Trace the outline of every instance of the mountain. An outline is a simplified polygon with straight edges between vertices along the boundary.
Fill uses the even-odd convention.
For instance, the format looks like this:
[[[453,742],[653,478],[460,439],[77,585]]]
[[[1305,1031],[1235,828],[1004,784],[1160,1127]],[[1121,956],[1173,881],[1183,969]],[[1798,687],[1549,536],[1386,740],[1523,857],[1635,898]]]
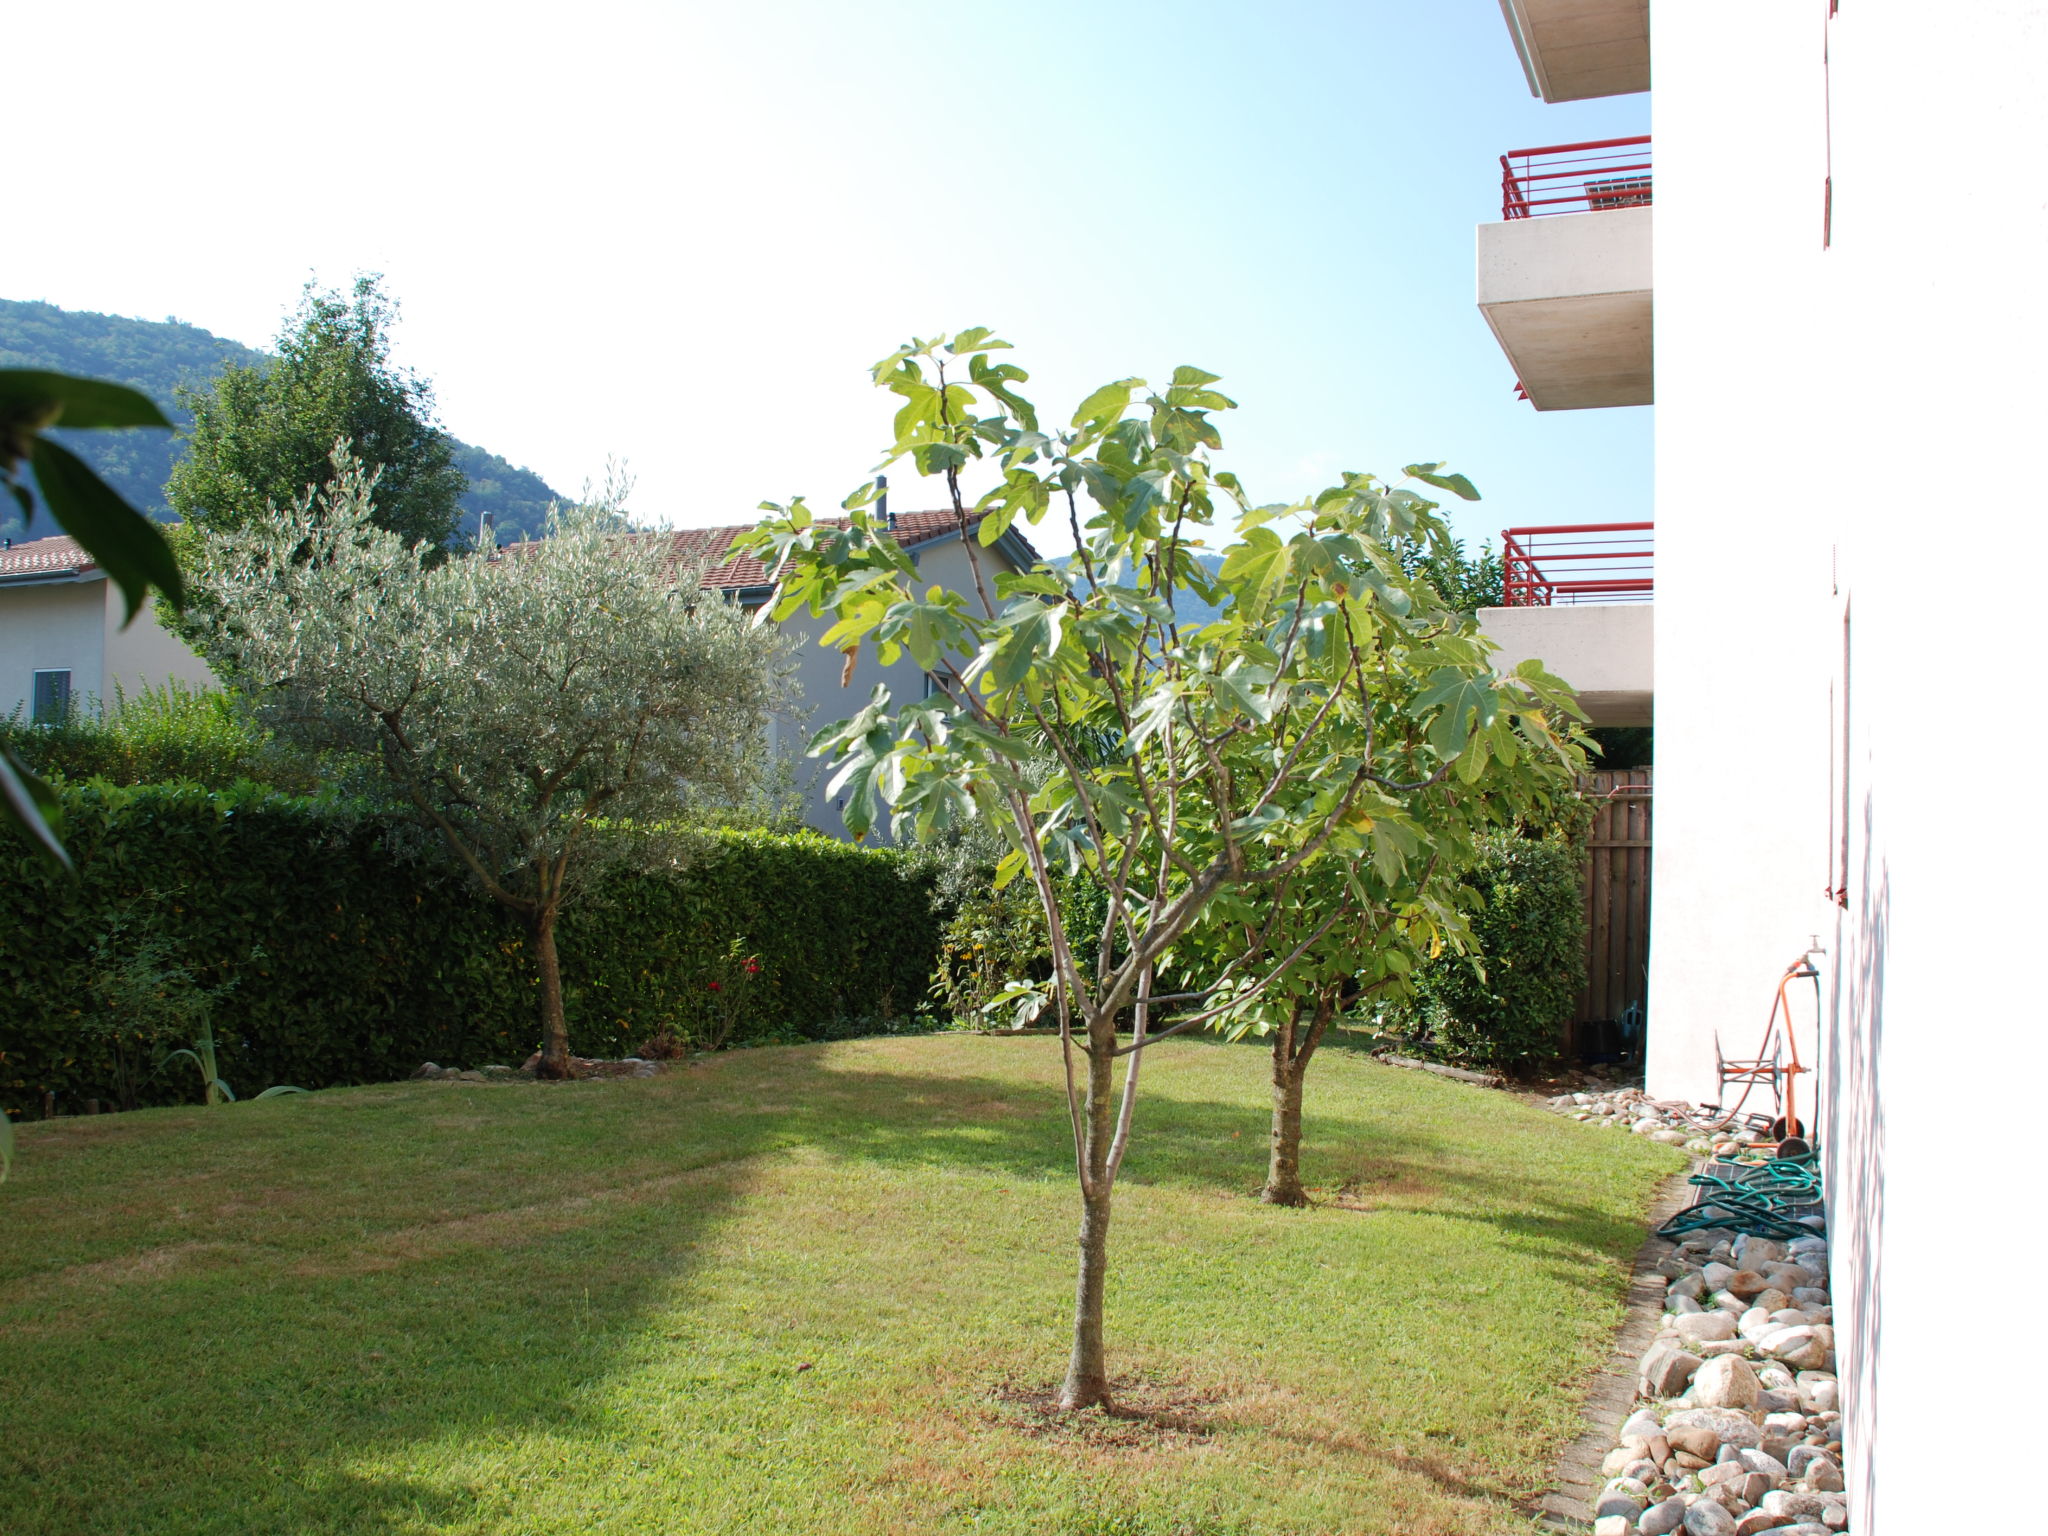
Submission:
[[[181,428],[190,420],[174,399],[178,385],[202,387],[226,366],[262,364],[268,356],[174,318],[156,322],[65,310],[46,303],[0,300],[0,367],[34,368],[112,380],[132,386],[154,399]],[[535,474],[481,448],[451,438],[455,462],[470,482],[462,500],[464,530],[473,533],[486,513],[494,514],[500,540],[539,535],[549,501],[564,500]],[[155,430],[54,433],[132,504],[160,520],[170,519],[162,489],[181,449],[177,437]],[[55,531],[39,508],[35,527],[23,529],[12,503],[1,509],[1,532],[35,538]]]

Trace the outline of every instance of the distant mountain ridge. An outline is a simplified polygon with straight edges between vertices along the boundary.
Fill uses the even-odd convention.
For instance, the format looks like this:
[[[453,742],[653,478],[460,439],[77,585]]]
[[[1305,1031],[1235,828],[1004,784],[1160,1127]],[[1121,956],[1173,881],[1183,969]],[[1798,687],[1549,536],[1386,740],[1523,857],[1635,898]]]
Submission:
[[[66,310],[48,303],[0,299],[0,367],[33,368],[107,379],[126,384],[150,396],[180,428],[190,421],[174,398],[177,386],[203,387],[225,367],[261,365],[270,356],[171,317],[161,322]],[[467,479],[461,532],[473,537],[484,514],[493,514],[500,540],[540,535],[549,501],[565,500],[534,473],[483,449],[451,438],[455,462]],[[176,436],[157,431],[55,433],[136,507],[161,520],[170,519],[162,490],[180,451]],[[14,512],[13,537],[37,537],[56,532],[40,509],[34,526],[22,530],[12,504],[0,509],[0,523]]]

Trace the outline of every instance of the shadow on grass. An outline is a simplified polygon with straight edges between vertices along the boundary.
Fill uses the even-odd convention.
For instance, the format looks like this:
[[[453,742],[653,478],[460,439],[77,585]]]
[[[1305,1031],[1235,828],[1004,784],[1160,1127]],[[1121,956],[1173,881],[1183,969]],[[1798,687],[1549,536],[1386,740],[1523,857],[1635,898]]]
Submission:
[[[354,1469],[404,1446],[467,1447],[552,1436],[564,1458],[615,1455],[601,1388],[645,1342],[650,1311],[684,1305],[707,1243],[745,1199],[761,1155],[803,1151],[900,1170],[981,1170],[1020,1180],[1072,1179],[1064,1098],[1055,1086],[978,1075],[924,1075],[834,1065],[816,1048],[738,1054],[652,1084],[455,1089],[423,1085],[262,1107],[196,1125],[214,1154],[175,1194],[187,1261],[23,1270],[0,1291],[0,1377],[9,1383],[6,1436],[0,1438],[0,1503],[18,1533],[299,1531],[410,1532],[456,1526],[518,1530],[518,1491],[483,1478],[430,1482]],[[1609,1208],[1533,1192],[1528,1177],[1473,1162],[1446,1134],[1313,1109],[1310,1135],[1323,1158],[1399,1188],[1436,1191],[1415,1209],[1495,1226],[1515,1255],[1583,1285],[1640,1236]],[[1126,1182],[1248,1197],[1262,1171],[1264,1115],[1261,1108],[1163,1093],[1143,1096]],[[45,1161],[37,1176],[71,1182],[76,1221],[116,1225],[149,1197],[147,1187],[107,1192],[139,1177],[167,1111],[122,1117],[126,1133]],[[1415,1467],[1461,1495],[1478,1492],[1417,1462]],[[1267,1220],[1299,1223],[1305,1213],[1271,1210]],[[38,1240],[17,1228],[4,1247]]]

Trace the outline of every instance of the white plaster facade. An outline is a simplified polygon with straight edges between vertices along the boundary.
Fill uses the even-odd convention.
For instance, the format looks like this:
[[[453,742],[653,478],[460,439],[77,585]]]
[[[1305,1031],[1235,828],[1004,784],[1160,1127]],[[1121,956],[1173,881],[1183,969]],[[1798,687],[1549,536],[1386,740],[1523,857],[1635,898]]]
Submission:
[[[69,673],[73,707],[115,709],[123,695],[175,681],[200,689],[216,685],[204,661],[158,622],[152,602],[124,628],[121,592],[66,538],[52,538],[0,550],[0,715],[32,713],[34,675],[42,670]]]
[[[1656,0],[1647,6],[1654,78],[1657,788],[1648,1080],[1653,1095],[1717,1100],[1715,1049],[1754,1055],[1778,976],[1817,939],[1823,989],[1794,992],[1827,1179],[1854,1528],[1862,1536],[1908,1536],[1956,1527],[1970,1494],[1955,1452],[1963,1425],[2019,1423],[2032,1414],[2031,1379],[2009,1329],[1964,1280],[1977,1257],[2023,1250],[2048,1044],[2048,1005],[2021,961],[2048,914],[2038,881],[2048,847],[2023,771],[2038,739],[2030,675],[2043,627],[2024,591],[2048,555],[2048,501],[2036,473],[2047,431],[2048,9],[2036,0],[1986,0],[1934,10],[1904,1]]]

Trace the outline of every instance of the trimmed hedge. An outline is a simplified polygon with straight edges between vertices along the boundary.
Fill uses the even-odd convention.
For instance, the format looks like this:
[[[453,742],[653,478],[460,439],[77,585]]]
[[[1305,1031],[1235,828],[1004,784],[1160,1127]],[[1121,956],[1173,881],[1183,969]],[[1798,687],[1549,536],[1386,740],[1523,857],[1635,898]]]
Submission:
[[[212,1011],[222,1077],[243,1097],[280,1082],[308,1088],[403,1077],[425,1060],[460,1066],[522,1061],[537,1045],[535,986],[524,930],[496,904],[440,865],[404,855],[384,824],[325,813],[305,801],[252,788],[216,793],[191,784],[121,788],[98,783],[63,787],[63,832],[80,868],[77,881],[62,876],[13,837],[0,844],[9,889],[0,923],[0,1107],[37,1115],[46,1090],[71,1112],[87,1097],[115,1098],[114,1038],[91,1017],[93,947],[118,919],[144,917],[200,985],[234,984]],[[624,1055],[665,1024],[686,1028],[699,992],[736,938],[761,961],[737,1039],[835,1038],[873,1030],[917,1009],[938,953],[928,880],[892,850],[863,849],[813,834],[705,833],[701,856],[675,873],[613,873],[563,914],[558,932],[572,1049],[594,1056]],[[191,1100],[197,1079],[174,1071],[149,1077],[139,1103]]]
[[[1469,917],[1486,977],[1476,975],[1470,958],[1447,952],[1417,970],[1413,1015],[1438,1051],[1450,1059],[1501,1067],[1556,1055],[1574,1003],[1585,982],[1582,850],[1571,838],[1503,836],[1484,839],[1480,859],[1462,878],[1479,900]]]

